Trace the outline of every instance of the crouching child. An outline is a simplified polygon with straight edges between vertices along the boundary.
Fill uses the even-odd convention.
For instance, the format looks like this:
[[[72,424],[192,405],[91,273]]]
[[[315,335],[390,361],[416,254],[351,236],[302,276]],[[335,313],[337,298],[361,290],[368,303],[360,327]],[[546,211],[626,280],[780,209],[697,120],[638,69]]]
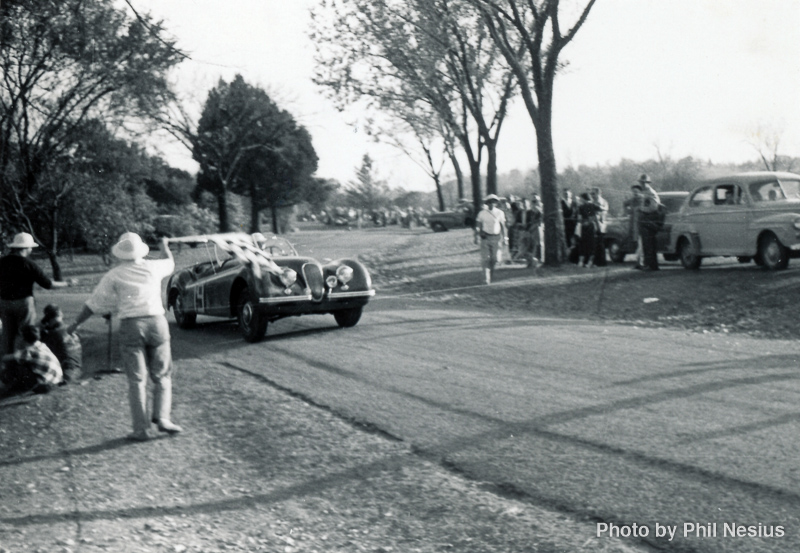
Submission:
[[[47,346],[60,362],[65,383],[78,381],[81,377],[82,371],[82,348],[79,337],[75,334],[69,334],[63,320],[63,314],[60,308],[50,303],[44,309],[44,316],[41,321],[41,341]]]
[[[25,344],[22,348],[13,353],[4,355],[2,359],[6,365],[0,376],[0,394],[7,395],[31,391],[35,393],[48,393],[54,387],[60,384],[63,379],[61,365],[56,357],[45,344],[40,341],[40,329],[34,325],[25,325],[20,331]]]

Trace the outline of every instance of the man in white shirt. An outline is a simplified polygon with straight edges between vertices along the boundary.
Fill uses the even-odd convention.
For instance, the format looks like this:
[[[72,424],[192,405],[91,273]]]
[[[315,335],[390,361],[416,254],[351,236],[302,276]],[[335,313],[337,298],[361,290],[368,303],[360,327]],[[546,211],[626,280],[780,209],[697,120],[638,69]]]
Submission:
[[[147,414],[147,398],[146,389],[148,374],[154,384],[152,421],[156,423],[159,431],[174,434],[181,432],[181,428],[170,420],[172,389],[172,363],[169,330],[161,297],[161,281],[173,272],[175,265],[166,237],[161,242],[162,259],[146,260],[149,248],[136,233],[124,233],[112,249],[112,253],[121,263],[104,275],[73,324],[67,329],[70,334],[95,313],[114,313],[120,318],[120,341],[123,349],[124,363],[129,385],[129,398],[134,432],[127,438],[136,441],[148,440],[151,421]]]
[[[596,212],[597,226],[595,230],[594,266],[606,266],[605,235],[607,227],[607,216],[609,208],[608,202],[602,196],[602,190],[598,187],[593,187],[591,191],[591,198],[596,207]]]
[[[494,194],[489,194],[484,200],[485,206],[476,217],[476,230],[481,238],[480,245],[481,265],[484,272],[485,283],[490,285],[502,246],[508,241],[507,235],[505,214],[498,208],[499,198]]]

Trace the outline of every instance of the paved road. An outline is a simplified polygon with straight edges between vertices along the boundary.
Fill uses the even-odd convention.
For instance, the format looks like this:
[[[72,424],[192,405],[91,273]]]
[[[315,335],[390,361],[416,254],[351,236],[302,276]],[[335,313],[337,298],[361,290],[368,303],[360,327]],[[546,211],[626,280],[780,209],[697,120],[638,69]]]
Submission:
[[[602,524],[646,528],[649,542],[676,551],[763,552],[800,551],[800,468],[798,350],[796,343],[591,323],[430,307],[424,300],[378,298],[369,306],[357,328],[337,329],[331,316],[312,316],[282,320],[270,326],[267,341],[254,345],[242,342],[233,324],[201,319],[199,329],[173,332],[175,358],[185,366],[195,357],[218,361],[233,370],[251,372],[329,409],[409,442],[420,454],[513,496],[594,520]],[[655,539],[656,526],[675,527],[675,540]],[[723,535],[729,531],[784,534],[773,538]]]

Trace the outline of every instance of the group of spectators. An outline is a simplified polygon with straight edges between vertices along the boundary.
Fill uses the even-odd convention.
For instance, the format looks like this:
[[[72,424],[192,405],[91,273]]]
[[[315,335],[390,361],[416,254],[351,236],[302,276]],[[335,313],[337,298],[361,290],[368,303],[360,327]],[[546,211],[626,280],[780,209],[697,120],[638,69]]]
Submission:
[[[46,289],[65,287],[75,282],[52,281],[29,256],[37,244],[29,233],[19,233],[9,245],[10,253],[0,258],[0,315],[3,337],[2,365],[0,369],[0,396],[26,392],[47,393],[62,383],[79,380],[82,362],[80,341],[76,329],[96,312],[108,318],[112,314],[119,319],[120,339],[128,382],[128,394],[134,432],[127,439],[135,441],[148,441],[152,422],[161,433],[177,434],[183,429],[171,421],[173,367],[169,331],[161,296],[161,281],[171,274],[175,266],[166,238],[161,241],[161,259],[145,259],[150,250],[137,233],[124,233],[110,251],[119,263],[105,274],[73,323],[65,327],[61,310],[55,305],[46,306],[43,320],[37,325],[33,288],[35,283]],[[148,379],[153,381],[153,405],[148,416],[148,398],[146,390]]]
[[[561,202],[566,241],[569,248],[569,260],[583,267],[606,266],[605,236],[607,225],[608,203],[602,196],[601,188],[595,187],[575,198],[571,190],[565,188]],[[657,255],[656,235],[660,227],[660,200],[657,192],[653,189],[650,177],[643,173],[635,184],[631,186],[631,195],[624,203],[624,210],[628,217],[629,235],[637,244],[635,268],[647,271],[659,269]]]
[[[480,238],[482,267],[486,284],[491,283],[496,265],[501,262],[506,243],[512,262],[521,259],[530,267],[542,262],[544,253],[542,201],[535,193],[531,199],[511,198],[507,201],[492,193],[484,198],[485,208],[479,212],[475,222],[476,241]],[[607,266],[605,241],[609,206],[599,187],[594,187],[575,196],[571,189],[564,189],[560,201],[569,261],[582,267]],[[629,234],[637,244],[635,268],[647,271],[658,270],[656,235],[660,227],[660,200],[658,194],[651,186],[652,182],[648,175],[642,174],[631,188],[631,197],[623,204],[629,221]]]
[[[569,260],[583,267],[606,266],[605,239],[608,211],[609,207],[599,187],[594,187],[575,197],[570,189],[564,189],[561,201],[562,217],[563,215],[566,242],[569,248]]]

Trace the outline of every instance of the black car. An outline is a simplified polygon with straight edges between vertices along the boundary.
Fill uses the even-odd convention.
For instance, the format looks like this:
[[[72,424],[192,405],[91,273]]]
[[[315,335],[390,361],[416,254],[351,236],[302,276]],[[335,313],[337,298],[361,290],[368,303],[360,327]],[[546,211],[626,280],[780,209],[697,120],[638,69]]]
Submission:
[[[611,260],[620,263],[624,261],[626,255],[635,253],[637,249],[637,241],[631,236],[630,215],[620,217],[609,217],[605,235],[605,246]],[[659,192],[659,199],[666,209],[667,216],[664,226],[657,234],[657,247],[659,252],[663,252],[668,249],[670,241],[671,221],[669,214],[678,212],[689,194],[685,191],[674,191],[670,192]],[[666,260],[676,260],[678,256],[668,253],[664,255]]]

